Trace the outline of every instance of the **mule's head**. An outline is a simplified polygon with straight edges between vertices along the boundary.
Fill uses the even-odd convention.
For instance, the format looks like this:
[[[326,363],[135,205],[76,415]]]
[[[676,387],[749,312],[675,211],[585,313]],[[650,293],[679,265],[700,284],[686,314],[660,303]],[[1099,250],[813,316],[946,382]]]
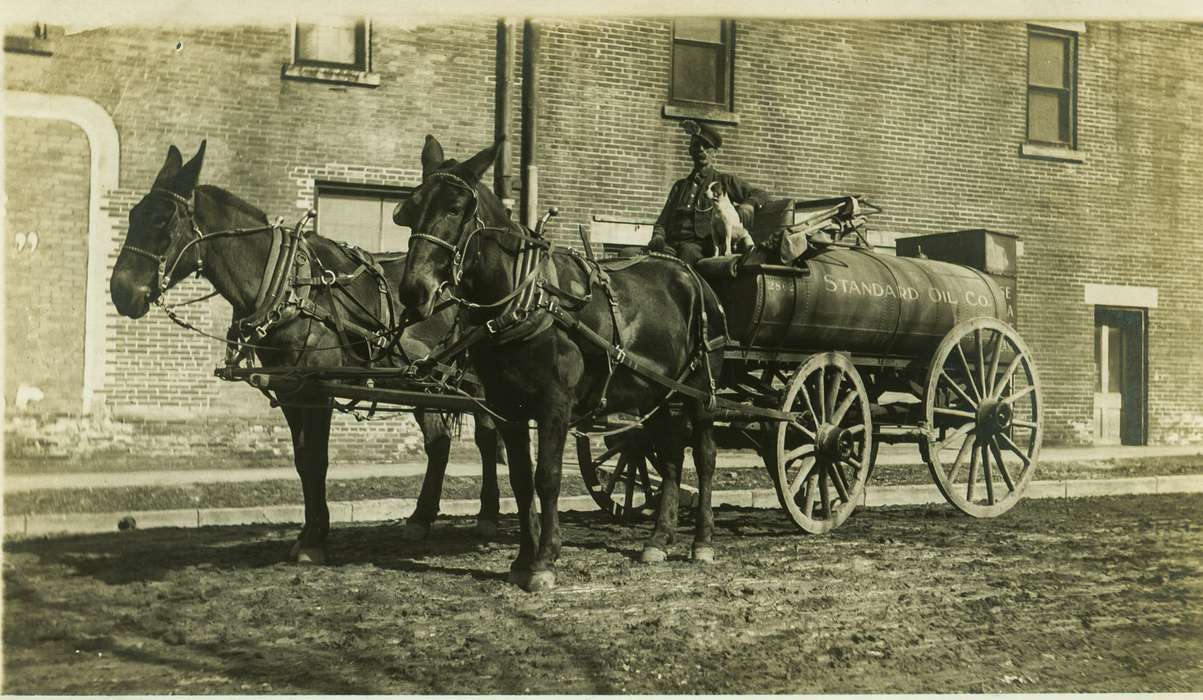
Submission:
[[[473,234],[484,226],[504,224],[505,214],[500,202],[480,181],[493,162],[505,137],[462,163],[445,157],[438,140],[428,135],[421,155],[423,181],[410,197],[395,208],[392,218],[396,224],[410,227],[412,232],[400,290],[400,299],[413,315],[422,319],[429,317],[441,288],[461,281],[455,277],[463,271],[465,250]]]
[[[179,258],[184,246],[192,239],[193,213],[191,203],[203,161],[206,142],[202,141],[197,154],[189,161],[183,164],[181,152],[172,144],[150,192],[129,212],[129,225],[124,243],[116,261],[110,281],[110,291],[114,305],[122,315],[132,318],[142,317],[162,291],[161,271],[171,269],[170,285],[194,271],[195,266]]]

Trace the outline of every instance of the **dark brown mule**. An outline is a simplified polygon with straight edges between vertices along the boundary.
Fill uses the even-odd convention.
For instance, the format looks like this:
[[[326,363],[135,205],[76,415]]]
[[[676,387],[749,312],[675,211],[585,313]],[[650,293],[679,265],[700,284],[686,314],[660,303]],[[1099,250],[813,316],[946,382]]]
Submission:
[[[520,550],[511,565],[511,580],[532,591],[554,587],[553,566],[561,547],[557,510],[564,445],[571,424],[597,410],[604,396],[604,411],[646,414],[662,404],[669,390],[625,362],[636,356],[641,366],[706,393],[721,370],[721,350],[707,341],[705,317],[717,333],[723,333],[721,309],[713,292],[686,267],[673,259],[651,257],[620,270],[603,271],[582,257],[553,247],[511,222],[497,197],[480,180],[493,162],[498,143],[462,163],[445,159],[440,143],[429,135],[422,154],[423,184],[394,213],[394,220],[413,229],[400,297],[410,310],[424,318],[444,288],[461,297],[477,324],[493,321],[486,351],[470,355],[490,408],[512,422],[499,426],[510,458],[510,480],[520,514]],[[640,558],[648,562],[662,561],[675,533],[681,463],[691,424],[693,453],[699,480],[699,496],[692,556],[697,561],[713,560],[711,486],[715,455],[711,415],[703,401],[683,396],[685,421],[673,418],[668,410],[656,411],[649,420],[664,483],[654,530]],[[527,420],[538,423],[537,463],[532,481]],[[531,507],[535,492],[540,500],[538,513]]]
[[[246,318],[254,312],[272,248],[272,231],[263,212],[216,186],[197,186],[205,143],[186,165],[173,145],[151,191],[130,211],[127,236],[112,273],[110,286],[113,303],[122,315],[136,319],[146,314],[150,305],[167,288],[198,270],[233,307],[235,318]],[[271,326],[264,338],[254,341],[262,365],[313,368],[366,364],[367,343],[363,337],[339,333],[328,320],[332,314],[357,328],[387,336],[386,319],[399,317],[401,309],[395,300],[404,260],[383,258],[382,269],[388,289],[386,295],[372,274],[349,275],[362,261],[352,260],[346,248],[313,234],[304,238],[313,276],[336,275],[345,280],[337,286],[314,284],[307,295],[314,311]],[[305,504],[305,524],[290,555],[302,562],[322,562],[329,526],[326,485],[332,406],[330,399],[301,392],[282,398],[281,407],[291,431],[296,468],[301,478]],[[414,411],[425,441],[428,464],[419,502],[403,533],[407,540],[425,536],[437,513],[451,439],[448,417],[438,413]],[[496,476],[498,440],[491,420],[478,415],[475,439],[482,455],[483,479],[477,533],[489,537],[496,529],[499,497]],[[454,316],[444,313],[406,329],[402,342],[408,347],[429,348],[444,340]]]

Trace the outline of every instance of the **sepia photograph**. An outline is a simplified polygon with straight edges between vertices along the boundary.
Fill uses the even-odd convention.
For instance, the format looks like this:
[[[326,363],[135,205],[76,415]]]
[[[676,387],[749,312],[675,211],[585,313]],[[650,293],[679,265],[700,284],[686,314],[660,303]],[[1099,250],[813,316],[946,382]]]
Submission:
[[[1203,693],[1203,7],[1173,0],[1128,7],[1103,3],[811,3],[452,1],[430,5],[368,0],[337,3],[55,3],[40,0],[3,8],[3,518],[0,695],[962,695]]]

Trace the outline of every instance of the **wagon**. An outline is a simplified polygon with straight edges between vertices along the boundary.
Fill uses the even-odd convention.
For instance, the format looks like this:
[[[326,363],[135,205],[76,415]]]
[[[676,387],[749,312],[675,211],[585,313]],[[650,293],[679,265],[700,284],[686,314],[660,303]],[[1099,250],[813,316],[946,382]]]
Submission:
[[[1007,234],[975,230],[899,239],[896,256],[877,253],[857,229],[859,199],[838,198],[803,202],[784,200],[759,213],[754,238],[770,248],[785,234],[815,235],[795,264],[779,264],[764,253],[703,259],[697,269],[721,299],[728,333],[723,373],[715,403],[718,446],[754,449],[764,461],[784,510],[803,531],[822,534],[840,525],[863,502],[880,443],[915,443],[942,495],[955,507],[973,517],[997,517],[1020,501],[1036,467],[1041,440],[1040,386],[1032,354],[1015,329],[1016,240]],[[372,412],[418,407],[452,411],[476,410],[486,404],[462,369],[454,365],[424,366],[420,363],[399,370],[346,369],[303,372],[295,369],[224,367],[217,374],[229,380],[244,380],[270,393],[308,382],[336,398]],[[579,428],[575,444],[582,476],[598,506],[620,520],[654,513],[660,486],[649,464],[658,458],[640,427],[607,418]]]

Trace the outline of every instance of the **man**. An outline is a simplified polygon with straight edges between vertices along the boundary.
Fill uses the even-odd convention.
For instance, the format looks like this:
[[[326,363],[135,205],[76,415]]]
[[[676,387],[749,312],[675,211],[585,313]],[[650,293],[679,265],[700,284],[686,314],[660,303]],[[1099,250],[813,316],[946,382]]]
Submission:
[[[711,233],[712,223],[712,202],[706,195],[707,188],[716,180],[734,204],[744,226],[750,230],[754,211],[770,200],[769,193],[752,186],[737,176],[716,172],[714,165],[723,138],[712,128],[689,119],[681,123],[683,130],[691,136],[689,151],[695,167],[690,175],[674,183],[664,207],[653,228],[652,237],[648,245],[649,250],[672,253],[691,266],[702,258],[714,255],[715,249]]]

